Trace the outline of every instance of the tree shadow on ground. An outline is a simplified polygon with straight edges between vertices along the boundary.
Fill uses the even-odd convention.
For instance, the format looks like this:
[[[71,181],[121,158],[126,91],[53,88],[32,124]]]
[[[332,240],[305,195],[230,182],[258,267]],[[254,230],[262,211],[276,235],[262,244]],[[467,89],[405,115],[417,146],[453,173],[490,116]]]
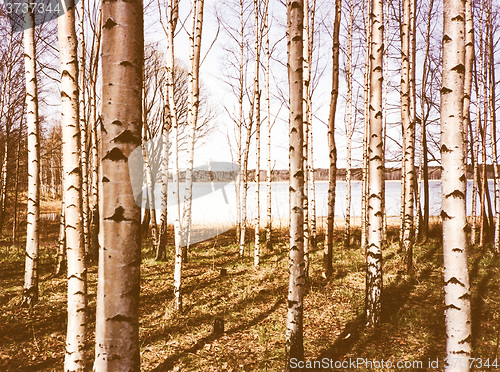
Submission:
[[[152,370],[158,372],[171,370],[176,362],[189,354],[195,353],[203,348],[204,345],[218,339],[225,334],[230,335],[243,330],[247,329],[264,320],[272,313],[278,309],[281,305],[285,303],[285,299],[282,297],[275,301],[275,302],[271,308],[261,313],[250,321],[230,329],[226,332],[217,334],[213,333],[198,340],[194,345],[187,349],[185,349],[169,357],[162,363]]]

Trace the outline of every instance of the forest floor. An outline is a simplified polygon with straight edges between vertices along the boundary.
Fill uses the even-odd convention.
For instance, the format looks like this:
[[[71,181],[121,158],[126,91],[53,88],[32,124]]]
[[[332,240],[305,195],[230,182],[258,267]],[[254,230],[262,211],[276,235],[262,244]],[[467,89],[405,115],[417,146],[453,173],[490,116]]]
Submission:
[[[140,321],[141,371],[280,371],[284,369],[286,301],[288,282],[288,256],[286,231],[277,232],[273,252],[263,251],[260,269],[253,268],[253,244],[249,243],[244,260],[238,259],[238,248],[234,243],[234,230],[192,247],[183,274],[184,310],[180,315],[173,312],[173,252],[170,248],[166,262],[156,262],[150,243],[144,241],[143,250]],[[422,368],[415,364],[406,370],[431,370],[429,362],[439,360],[439,367],[434,370],[442,370],[445,346],[443,304],[442,253],[440,225],[435,224],[425,244],[414,247],[416,276],[412,280],[402,272],[403,264],[395,242],[397,232],[392,230],[384,253],[383,324],[377,329],[364,328],[364,256],[357,243],[346,249],[341,246],[342,232],[338,232],[333,261],[334,273],[328,280],[322,277],[322,250],[318,248],[310,253],[310,277],[304,308],[304,343],[306,360],[346,361],[362,358],[373,361],[390,361],[395,365],[397,361],[422,362]],[[58,221],[41,221],[40,300],[31,311],[19,307],[23,283],[23,254],[6,239],[0,241],[0,371],[61,371],[63,365],[66,327],[66,287],[64,277],[54,277]],[[493,360],[499,357],[500,323],[500,261],[488,250],[481,251],[471,247],[469,265],[472,290],[473,357]],[[93,263],[88,272],[89,305],[88,370],[92,370],[97,268]],[[224,333],[212,333],[215,318],[224,318]],[[362,365],[358,370],[376,370]],[[323,237],[319,236],[319,248]]]

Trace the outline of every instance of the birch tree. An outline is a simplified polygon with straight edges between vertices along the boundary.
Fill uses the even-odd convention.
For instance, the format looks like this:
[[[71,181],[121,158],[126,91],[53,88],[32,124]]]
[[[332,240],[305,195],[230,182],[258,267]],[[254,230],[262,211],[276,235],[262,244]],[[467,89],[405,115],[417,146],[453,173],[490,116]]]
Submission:
[[[500,252],[500,192],[498,184],[499,179],[497,139],[496,112],[495,101],[496,103],[495,59],[492,24],[492,4],[490,0],[488,7],[488,22],[490,26],[488,38],[489,58],[489,107],[491,122],[492,162],[494,177],[494,186],[495,214],[494,235],[493,246],[494,252],[498,255]],[[466,4],[467,28],[467,36],[470,40],[473,34],[473,27],[471,7],[471,1],[467,1]],[[467,42],[466,49],[466,59],[468,55],[472,59],[470,54],[471,46]],[[472,75],[472,70],[465,70],[471,75]],[[469,63],[469,59],[465,60]]]
[[[469,366],[471,329],[470,296],[469,280],[467,264],[466,217],[465,209],[466,181],[466,170],[465,166],[463,132],[463,111],[465,60],[465,2],[460,0],[445,0],[443,6],[443,52],[442,59],[443,63],[441,97],[441,156],[443,169],[442,174],[442,204],[444,279],[446,340],[446,357],[460,363],[455,363],[445,366],[445,371],[469,371]]]
[[[265,4],[264,25],[263,32],[265,39],[265,45],[264,49],[265,61],[264,96],[266,113],[266,248],[269,253],[272,249],[272,224],[271,181],[271,174],[272,170],[271,163],[271,120],[270,97],[270,59],[271,55],[270,50],[269,25],[269,0],[265,0]]]
[[[366,256],[367,265],[366,280],[366,322],[368,326],[375,326],[380,323],[381,311],[381,295],[383,283],[382,274],[382,249],[381,251],[383,218],[382,201],[383,163],[382,112],[383,52],[384,48],[383,41],[384,26],[383,17],[383,0],[371,0],[370,24],[371,41],[369,50],[371,63],[370,70],[369,124],[368,163],[369,170],[368,195],[367,247]]]
[[[260,61],[262,38],[262,34],[259,19],[260,8],[258,0],[254,0],[254,10],[255,56],[254,89],[254,101],[255,103],[253,108],[255,111],[255,142],[256,152],[255,175],[255,205],[254,236],[254,266],[258,267],[260,263],[260,177],[261,135],[261,111],[260,104],[261,100],[260,87]]]
[[[118,370],[138,371],[140,366],[138,317],[140,281],[140,209],[135,200],[132,190],[128,164],[128,158],[131,152],[141,144],[143,53],[144,49],[143,32],[143,6],[140,0],[114,2],[106,1],[102,3],[102,122],[101,165],[99,190],[100,194],[100,240],[96,320],[95,371]]]
[[[182,311],[181,283],[182,255],[182,248],[181,241],[182,237],[181,230],[181,218],[179,188],[178,145],[178,141],[179,137],[178,133],[179,125],[177,118],[177,110],[174,98],[174,37],[178,19],[178,0],[169,0],[167,3],[167,53],[166,62],[168,109],[169,119],[172,130],[173,164],[172,175],[172,181],[174,201],[174,240],[175,250],[174,273],[174,287],[175,307],[178,312]]]
[[[352,102],[352,85],[353,81],[352,70],[352,42],[353,34],[354,12],[354,2],[351,0],[349,3],[349,14],[346,58],[347,62],[346,75],[347,90],[346,109],[347,110],[346,117],[346,147],[347,151],[346,158],[346,205],[345,222],[344,247],[349,247],[351,238],[350,234],[351,226],[350,227],[351,219],[350,211],[351,207],[351,173],[352,151]]]
[[[323,268],[325,276],[328,276],[332,271],[333,237],[335,210],[336,173],[337,151],[335,141],[335,119],[339,89],[339,41],[342,4],[341,0],[335,0],[335,14],[333,35],[332,62],[332,86],[328,124],[329,165],[328,209],[327,214],[327,233],[326,231],[327,241],[325,247]]]
[[[36,71],[36,58],[35,25],[33,10],[30,6],[27,7],[29,11],[24,14],[24,39],[26,86],[26,121],[28,136],[27,144],[28,150],[28,191],[26,253],[25,264],[25,274],[22,304],[31,308],[38,300],[38,267],[39,233],[38,229],[39,213],[40,181],[40,159],[39,136],[38,89]]]
[[[304,5],[302,0],[287,0],[287,38],[289,95],[290,99],[289,132],[290,221],[289,274],[288,305],[286,327],[286,370],[291,371],[290,359],[295,358],[302,361],[304,356],[303,341],[303,303],[305,284],[303,218],[303,199],[304,177],[302,144],[303,140],[303,68],[302,64],[303,52],[303,37]]]
[[[66,371],[85,371],[86,311],[86,296],[87,288],[82,214],[82,181],[80,151],[80,120],[79,101],[77,45],[78,41],[75,29],[75,1],[70,1],[67,5],[66,12],[58,18],[58,36],[61,66],[61,89],[63,174],[64,205],[65,209],[64,214],[66,243],[68,287],[68,299],[67,303],[68,317],[64,367]]]
[[[403,142],[402,189],[401,193],[402,197],[402,215],[403,219],[402,228],[402,240],[407,274],[411,272],[413,265],[412,261],[413,239],[414,191],[415,178],[414,165],[415,128],[414,123],[414,99],[412,86],[414,86],[413,68],[412,43],[412,4],[412,0],[403,0],[403,20],[401,36],[402,40],[401,87],[401,114],[403,137]]]

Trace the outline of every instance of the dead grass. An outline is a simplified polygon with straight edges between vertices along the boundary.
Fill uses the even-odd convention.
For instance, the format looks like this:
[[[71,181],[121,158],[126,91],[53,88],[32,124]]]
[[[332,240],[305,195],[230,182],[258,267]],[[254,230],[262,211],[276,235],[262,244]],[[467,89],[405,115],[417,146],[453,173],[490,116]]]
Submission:
[[[284,369],[284,343],[288,268],[286,231],[280,231],[272,252],[263,252],[261,268],[255,269],[248,254],[253,248],[250,242],[246,259],[237,259],[238,247],[232,243],[234,230],[192,247],[184,272],[184,313],[176,314],[172,309],[173,293],[172,289],[173,261],[171,247],[164,262],[154,262],[149,241],[144,244],[141,291],[141,371],[280,371]],[[384,252],[384,287],[383,324],[376,330],[365,329],[363,316],[364,298],[364,256],[357,245],[345,249],[340,246],[341,232],[336,233],[339,241],[334,250],[334,273],[330,279],[324,279],[321,274],[322,250],[311,251],[311,268],[308,292],[305,300],[304,329],[306,360],[316,360],[327,357],[337,361],[352,358],[422,361],[443,359],[445,346],[442,289],[442,255],[439,236],[439,226],[435,225],[426,244],[415,248],[416,279],[411,280],[401,272],[402,265],[394,231]],[[57,222],[47,222],[42,229],[44,238],[42,242],[40,300],[31,313],[18,307],[23,279],[23,258],[4,241],[0,253],[0,371],[61,371],[64,353],[65,315],[65,279],[50,276],[54,263]],[[473,295],[473,357],[498,358],[500,311],[497,305],[500,293],[499,260],[488,251],[471,250],[470,267]],[[88,371],[92,367],[96,280],[96,266],[89,269],[89,318]],[[214,318],[224,318],[224,334],[213,334]],[[226,275],[221,275],[221,268],[226,269]]]

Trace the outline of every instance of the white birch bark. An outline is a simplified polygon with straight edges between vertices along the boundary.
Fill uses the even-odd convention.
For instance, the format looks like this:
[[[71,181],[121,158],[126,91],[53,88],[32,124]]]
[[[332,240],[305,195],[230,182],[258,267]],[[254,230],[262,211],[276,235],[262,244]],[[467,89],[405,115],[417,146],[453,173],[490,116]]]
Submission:
[[[81,158],[81,150],[80,113],[81,104],[78,83],[79,70],[77,49],[78,43],[75,27],[75,3],[71,0],[67,5],[66,12],[58,18],[58,37],[61,66],[61,110],[63,170],[64,210],[67,262],[68,291],[67,310],[68,316],[64,367],[65,371],[85,371],[85,358],[87,283],[85,261],[85,251],[83,233],[82,187]]]
[[[31,308],[38,300],[38,268],[39,234],[38,228],[39,214],[40,182],[40,163],[39,130],[38,97],[37,90],[35,30],[33,13],[30,11],[24,15],[24,57],[26,81],[26,118],[28,138],[27,140],[28,156],[28,190],[27,213],[27,226],[25,272],[22,304]]]
[[[270,50],[269,27],[269,0],[265,0],[264,28],[265,42],[265,78],[264,97],[266,109],[266,248],[269,253],[272,249],[272,225],[271,180],[271,174],[272,170],[271,161],[271,120],[270,97]]]
[[[185,174],[185,182],[184,205],[181,223],[183,246],[183,259],[187,260],[187,252],[190,242],[190,236],[192,217],[191,218],[192,204],[192,184],[193,180],[192,175],[193,171],[194,151],[194,147],[199,106],[199,74],[203,18],[204,0],[193,0],[192,15],[192,29],[190,35],[190,67],[188,75],[188,95],[189,99],[188,112],[187,166]]]
[[[303,151],[303,71],[302,61],[303,51],[303,39],[304,5],[302,0],[287,0],[287,36],[289,95],[290,99],[289,152],[290,165],[289,169],[290,185],[290,232],[288,310],[287,312],[285,348],[286,352],[285,371],[291,371],[290,359],[295,358],[302,361],[304,356],[303,339],[303,302],[305,285],[303,221],[303,190],[304,186]]]
[[[366,284],[366,322],[368,326],[375,326],[380,323],[381,311],[381,295],[383,283],[382,270],[382,230],[383,214],[382,205],[383,159],[382,118],[382,91],[383,69],[383,52],[384,48],[383,41],[384,24],[383,19],[383,0],[372,0],[372,5],[370,15],[371,33],[371,41],[369,50],[371,63],[370,70],[369,128],[368,159],[369,174],[368,191],[368,202],[367,245],[366,259],[367,263]]]
[[[441,136],[442,182],[442,207],[444,275],[445,309],[446,341],[446,357],[457,362],[444,367],[446,371],[469,371],[469,366],[471,329],[470,298],[469,278],[467,265],[466,216],[465,210],[466,174],[463,146],[463,109],[465,62],[465,3],[460,0],[445,0],[443,6],[443,64],[441,98]]]
[[[260,90],[260,59],[262,38],[261,29],[259,21],[259,4],[258,0],[254,0],[254,13],[255,51],[254,91],[255,101],[255,136],[256,152],[255,175],[255,204],[254,235],[254,266],[258,267],[260,263],[260,169],[261,143],[260,103],[261,99]]]
[[[100,241],[96,317],[96,341],[94,370],[99,371],[140,371],[139,333],[140,251],[141,246],[140,223],[141,211],[135,200],[130,179],[128,159],[131,152],[141,145],[143,55],[144,52],[143,23],[143,6],[140,0],[104,2],[102,8],[102,117],[100,163]]]
[[[351,207],[351,175],[352,153],[352,84],[353,80],[352,73],[352,41],[354,17],[354,2],[351,0],[349,3],[349,12],[348,35],[346,58],[347,62],[346,77],[347,88],[346,111],[347,109],[346,118],[346,147],[347,151],[346,158],[346,206],[345,223],[344,244],[345,248],[349,247],[351,238],[351,217],[350,213]]]

